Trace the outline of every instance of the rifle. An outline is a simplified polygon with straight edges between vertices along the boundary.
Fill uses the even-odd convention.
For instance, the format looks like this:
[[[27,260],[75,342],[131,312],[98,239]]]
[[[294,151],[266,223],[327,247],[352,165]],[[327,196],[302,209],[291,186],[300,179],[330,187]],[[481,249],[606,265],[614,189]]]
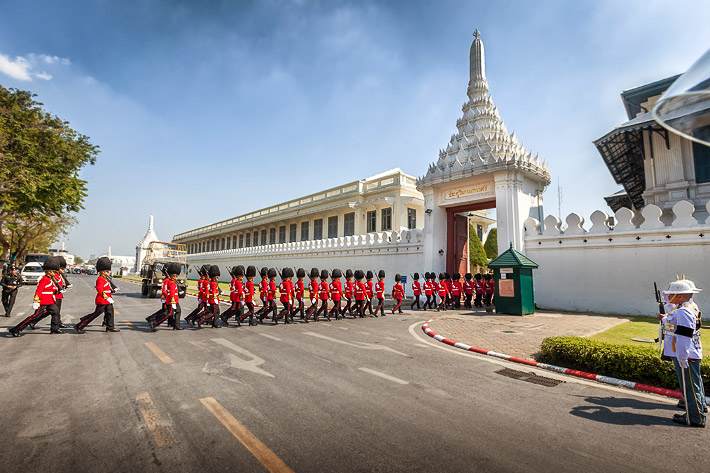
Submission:
[[[666,357],[663,353],[664,337],[664,329],[663,322],[659,320],[659,332],[658,337],[654,341],[659,344],[659,353],[662,359],[666,360],[670,360],[670,357]],[[654,280],[654,294],[656,301],[658,304],[658,314],[665,314],[665,305],[662,297],[660,292],[657,287],[657,284]]]

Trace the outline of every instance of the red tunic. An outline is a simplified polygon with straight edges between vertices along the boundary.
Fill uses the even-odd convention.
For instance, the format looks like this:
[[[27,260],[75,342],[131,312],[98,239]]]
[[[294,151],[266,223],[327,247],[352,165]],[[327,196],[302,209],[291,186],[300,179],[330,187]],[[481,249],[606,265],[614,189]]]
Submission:
[[[421,295],[421,287],[419,282],[418,281],[414,281],[412,284],[412,288],[414,296]]]
[[[208,302],[211,304],[218,304],[219,302],[219,287],[218,282],[214,281],[209,282]]]
[[[259,284],[260,297],[262,301],[266,301],[268,292],[269,286],[269,281],[266,279],[262,279],[260,283]]]
[[[375,285],[375,289],[376,295],[378,299],[384,299],[385,285],[384,281],[378,281]]]
[[[330,292],[331,300],[335,302],[340,302],[342,295],[342,285],[341,281],[336,279],[337,280],[332,281],[330,285]]]
[[[329,297],[329,287],[327,281],[322,281],[320,284],[318,293],[320,301],[321,300],[325,300],[327,301]]]
[[[446,286],[445,281],[443,282],[438,283],[437,288],[439,297],[444,298],[448,293],[447,284]]]
[[[165,299],[166,297],[165,304],[177,304],[179,301],[178,288],[176,283],[169,279],[167,281]]]
[[[246,289],[244,294],[245,302],[247,303],[251,303],[253,299],[253,297],[255,290],[254,285],[252,281],[247,281],[246,285]]]
[[[280,298],[280,302],[285,303],[289,303],[291,299],[291,290],[288,281],[282,281],[279,287]]]
[[[434,288],[433,282],[427,281],[424,283],[424,287],[425,295],[429,296],[433,294]]]
[[[230,285],[230,301],[233,302],[239,302],[240,298],[239,291],[237,287],[237,282],[239,281],[235,278],[231,280]]]
[[[208,294],[208,287],[209,283],[210,282],[205,279],[202,279],[198,280],[198,298],[200,302],[207,302]]]
[[[373,284],[371,280],[367,280],[365,283],[366,290],[367,292],[367,296],[368,298],[372,298],[373,296]]]
[[[472,282],[468,280],[465,280],[463,284],[463,288],[464,294],[468,295],[474,293],[474,286]]]
[[[45,275],[38,282],[34,298],[34,302],[38,302],[42,305],[51,305],[55,303],[56,299],[57,288],[50,278]]]
[[[401,283],[396,283],[393,288],[392,293],[392,297],[396,300],[402,300],[402,299],[404,295],[404,289]]]
[[[344,288],[344,296],[347,298],[352,298],[354,289],[354,285],[353,281],[349,280],[346,280]]]
[[[96,281],[96,285],[97,295],[95,299],[95,305],[109,305],[112,303],[107,299],[110,299],[112,294],[111,287],[108,281],[103,276],[99,275]]]
[[[476,280],[473,284],[474,288],[475,294],[483,294],[485,286],[485,282]]]
[[[462,285],[460,281],[455,281],[450,284],[452,284],[451,288],[451,292],[454,297],[459,297],[462,291]]]
[[[319,289],[319,285],[317,281],[317,280],[314,279],[310,281],[309,286],[309,292],[310,298],[311,300],[315,300],[317,298]]]
[[[275,281],[271,280],[269,282],[268,280],[268,285],[267,300],[272,301],[274,300],[276,291],[276,285]]]
[[[365,284],[361,281],[359,281],[355,283],[355,287],[354,292],[356,302],[357,301],[364,301],[365,299],[366,291]]]
[[[305,290],[304,284],[302,280],[298,280],[295,284],[295,296],[296,300],[300,301],[303,299],[303,295]]]
[[[57,300],[61,300],[63,299],[63,295],[60,291],[65,288],[64,287],[64,280],[62,276],[58,272],[54,272],[53,279],[58,287],[58,291],[54,298]]]
[[[485,283],[485,294],[494,294],[495,283],[494,280],[490,280]]]

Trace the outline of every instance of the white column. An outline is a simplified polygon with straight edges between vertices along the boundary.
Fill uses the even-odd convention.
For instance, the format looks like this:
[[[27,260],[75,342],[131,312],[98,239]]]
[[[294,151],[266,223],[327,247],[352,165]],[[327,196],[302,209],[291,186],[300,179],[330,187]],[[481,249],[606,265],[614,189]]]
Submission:
[[[424,200],[424,219],[423,232],[424,254],[424,271],[431,271],[440,272],[444,270],[446,258],[447,216],[445,208],[439,207],[433,187],[423,188]],[[440,255],[438,251],[444,249],[444,254]],[[431,209],[431,213],[426,211]]]

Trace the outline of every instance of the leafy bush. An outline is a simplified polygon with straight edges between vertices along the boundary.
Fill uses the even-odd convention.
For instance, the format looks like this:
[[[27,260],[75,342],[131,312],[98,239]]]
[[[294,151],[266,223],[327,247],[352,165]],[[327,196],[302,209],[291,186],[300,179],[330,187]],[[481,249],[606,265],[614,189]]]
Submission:
[[[680,390],[672,361],[662,361],[657,350],[647,347],[617,344],[605,342],[579,337],[550,337],[542,341],[539,361],[546,363],[631,381],[635,381],[665,388]],[[706,356],[701,362],[701,372],[706,393],[710,387],[710,359]]]

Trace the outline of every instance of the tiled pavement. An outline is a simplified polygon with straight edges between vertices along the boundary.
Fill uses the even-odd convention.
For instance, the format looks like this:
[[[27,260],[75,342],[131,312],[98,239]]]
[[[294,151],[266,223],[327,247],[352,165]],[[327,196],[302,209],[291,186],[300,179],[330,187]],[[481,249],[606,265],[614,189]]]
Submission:
[[[431,311],[433,321],[429,325],[432,331],[454,341],[464,343],[479,348],[533,360],[544,338],[554,336],[589,336],[629,320],[629,318],[553,312],[544,312],[523,316],[488,314],[482,308],[474,311],[468,310],[439,312]]]

